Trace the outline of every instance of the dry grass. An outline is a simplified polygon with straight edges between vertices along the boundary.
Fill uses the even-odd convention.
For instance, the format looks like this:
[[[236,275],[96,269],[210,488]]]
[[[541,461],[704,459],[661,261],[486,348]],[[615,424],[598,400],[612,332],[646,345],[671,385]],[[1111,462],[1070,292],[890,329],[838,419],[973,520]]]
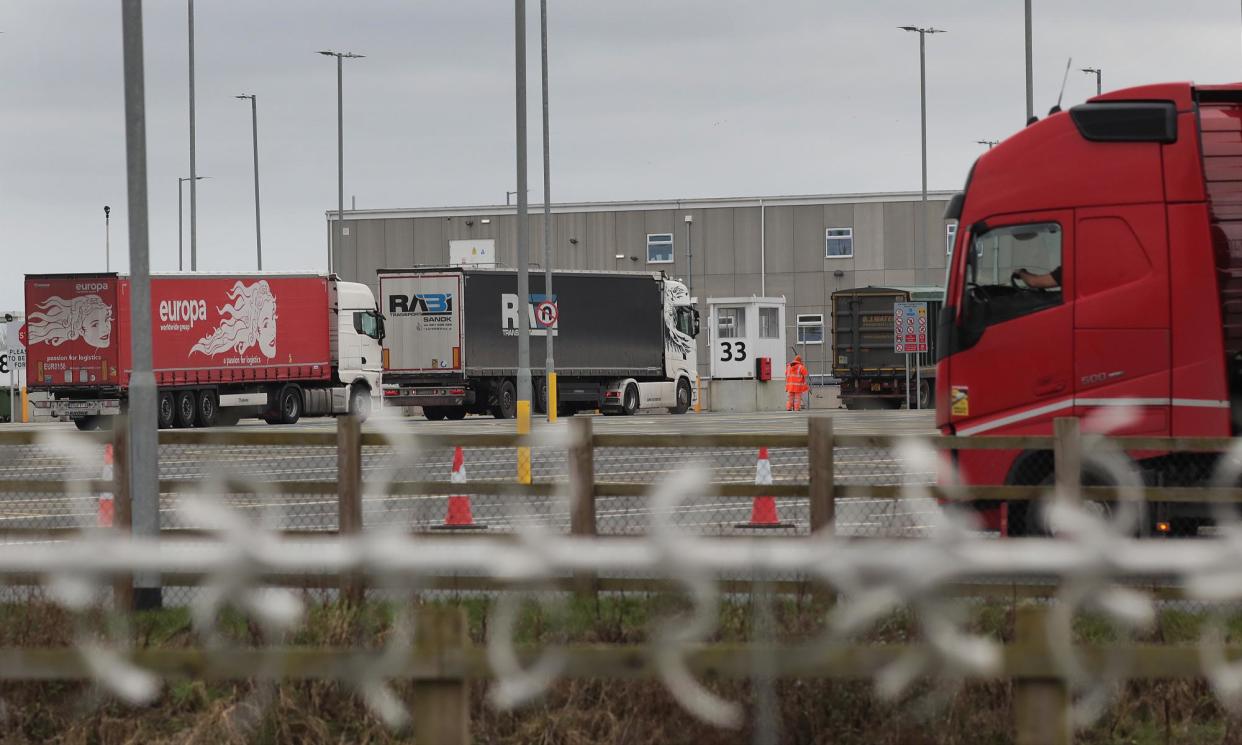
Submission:
[[[0,745],[27,743],[118,745],[125,743],[407,743],[409,734],[391,732],[369,713],[350,689],[332,682],[289,683],[277,686],[185,681],[170,683],[157,703],[140,709],[122,705],[87,683],[0,684]],[[1011,743],[1011,686],[1001,682],[968,685],[927,716],[914,716],[912,702],[884,703],[872,696],[868,683],[792,680],[776,683],[781,742],[888,745]],[[473,735],[476,743],[559,745],[677,743],[704,745],[752,742],[749,724],[740,731],[723,731],[701,724],[682,711],[658,682],[584,681],[559,682],[541,703],[516,712],[499,712],[486,705],[484,685],[472,685]],[[1130,683],[1101,722],[1076,737],[1079,743],[1242,743],[1242,724],[1228,718],[1202,682]],[[566,613],[555,616],[527,607],[519,627],[519,642],[558,637],[608,643],[631,643],[643,640],[652,622],[684,607],[674,598],[613,598],[597,604],[572,604]],[[318,646],[373,646],[383,641],[393,617],[392,607],[376,603],[357,610],[328,605],[315,608],[291,643]],[[74,621],[52,605],[0,606],[0,647],[55,647],[73,643]],[[169,610],[135,618],[131,632],[137,645],[183,647],[200,643],[183,611]],[[806,637],[818,628],[820,615],[807,602],[778,604],[775,620],[780,638]],[[1001,638],[1008,637],[1012,610],[1003,605],[978,606],[972,622],[977,630]],[[749,607],[737,603],[721,610],[719,640],[746,640],[751,634]],[[1194,614],[1167,614],[1157,636],[1173,643],[1193,640],[1198,620]],[[874,630],[870,642],[908,641],[912,633],[910,619],[898,614]],[[225,633],[242,645],[260,642],[256,628],[234,614],[221,618]],[[473,639],[479,643],[486,632],[486,602],[464,598]],[[708,685],[726,697],[751,707],[752,693],[749,683],[716,681]],[[1078,633],[1089,640],[1107,636],[1107,629],[1084,618]],[[83,628],[102,628],[103,614],[84,619]],[[409,685],[397,684],[398,691],[409,701]]]

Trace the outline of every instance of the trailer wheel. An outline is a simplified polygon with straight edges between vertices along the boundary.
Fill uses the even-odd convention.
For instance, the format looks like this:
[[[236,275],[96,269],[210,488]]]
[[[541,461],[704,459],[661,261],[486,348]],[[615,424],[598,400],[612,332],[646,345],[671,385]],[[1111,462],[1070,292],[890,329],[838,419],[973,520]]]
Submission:
[[[188,428],[193,427],[195,422],[197,409],[197,404],[195,395],[193,391],[181,391],[176,394],[176,408],[175,413],[174,426],[178,428]]]
[[[439,421],[445,419],[445,411],[440,407],[423,407],[423,412],[426,419],[430,421]]]
[[[72,420],[79,431],[94,431],[100,428],[99,416],[86,416]]]
[[[668,410],[670,413],[676,415],[685,414],[691,406],[692,394],[688,380],[683,378],[678,380],[676,391],[676,405]]]
[[[499,419],[513,419],[516,415],[517,402],[516,389],[513,381],[506,379],[499,384],[496,394],[496,403],[492,409],[493,417]]]
[[[358,418],[360,422],[365,422],[370,416],[372,409],[371,393],[368,386],[357,384],[352,387],[350,392],[349,411],[350,415]]]
[[[935,407],[935,392],[933,382],[928,380],[921,380],[918,389],[919,407],[922,409],[931,409]]]
[[[168,429],[173,427],[175,420],[175,415],[176,407],[173,394],[166,391],[160,393],[158,398],[157,419],[159,429]]]
[[[199,393],[197,410],[196,423],[198,427],[213,427],[217,425],[219,421],[220,415],[218,404],[218,400],[214,391],[208,390],[204,390]]]
[[[300,389],[294,385],[289,385],[281,390],[278,400],[279,409],[278,416],[278,422],[282,424],[296,424],[300,419],[302,408],[302,397]]]
[[[627,385],[623,394],[621,414],[628,416],[633,415],[639,409],[639,392],[637,387],[633,382]]]

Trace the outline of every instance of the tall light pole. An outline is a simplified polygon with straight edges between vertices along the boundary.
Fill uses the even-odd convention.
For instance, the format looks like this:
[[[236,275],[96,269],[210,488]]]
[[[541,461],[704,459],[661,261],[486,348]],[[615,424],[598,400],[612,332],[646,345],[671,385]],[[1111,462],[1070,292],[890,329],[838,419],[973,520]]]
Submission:
[[[1098,68],[1087,67],[1082,69],[1081,71],[1087,74],[1094,74],[1096,79],[1097,96],[1102,95],[1102,70]]]
[[[1032,25],[1032,0],[1025,0],[1025,61],[1026,83],[1026,121],[1029,122],[1034,116],[1033,93],[1033,48]]]
[[[526,0],[515,0],[515,58],[517,205],[517,253],[518,347],[516,396],[517,432],[520,436],[529,433],[532,388],[530,366],[529,301],[529,242],[527,150],[526,61]],[[520,483],[531,483],[530,451],[528,447],[519,447],[517,461],[517,478]]]
[[[184,271],[184,265],[183,236],[184,232],[183,225],[183,192],[182,185],[187,181],[193,180],[189,177],[178,177],[178,271]],[[194,180],[203,180],[211,177],[201,176],[196,176]]]
[[[333,273],[333,250],[343,244],[343,59],[355,59],[362,58],[366,56],[349,52],[339,52],[327,50],[317,52],[322,55],[336,57],[337,64],[338,132],[338,208],[336,229],[333,234],[333,240],[329,247],[328,256],[328,272]]]
[[[125,123],[126,127],[127,208],[130,280],[130,328],[151,329],[146,141],[142,16],[141,0],[122,0],[122,17]],[[131,505],[131,529],[135,538],[158,542],[160,532],[157,423],[157,393],[153,370],[152,343],[150,333],[131,334],[130,348],[128,470]],[[144,572],[133,575],[133,611],[157,609],[163,605],[159,575]]]
[[[190,257],[191,271],[196,271],[197,266],[196,219],[196,167],[195,76],[194,45],[194,0],[187,0],[188,6],[188,55],[189,107],[189,162],[190,196]]]
[[[240,94],[234,98],[250,101],[252,112],[252,129],[253,155],[256,227],[256,248],[257,270],[262,271],[261,232],[260,213],[259,168],[257,136],[257,96],[253,94]]]
[[[550,189],[549,87],[548,58],[547,11],[547,0],[540,0],[541,22],[542,100],[544,209],[543,249],[545,272],[545,284],[544,293],[550,302],[553,296],[552,275]],[[546,392],[544,397],[548,422],[555,422],[557,418],[557,393],[553,346],[554,337],[553,330],[550,326],[546,330],[545,386]]]
[[[106,272],[110,272],[110,206],[106,205],[104,207],[105,221],[105,242]]]
[[[927,127],[926,104],[925,47],[925,39],[928,34],[944,33],[945,30],[929,27],[901,26],[901,30],[919,33],[920,76],[921,128],[921,164],[922,168],[921,193],[921,209],[916,234],[916,254],[914,265],[917,281],[917,272],[926,249],[927,183]]]

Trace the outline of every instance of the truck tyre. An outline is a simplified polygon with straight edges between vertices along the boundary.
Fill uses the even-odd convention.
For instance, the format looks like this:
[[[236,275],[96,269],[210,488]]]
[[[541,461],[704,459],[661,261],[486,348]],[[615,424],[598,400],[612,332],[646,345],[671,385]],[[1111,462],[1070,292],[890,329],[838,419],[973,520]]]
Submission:
[[[199,393],[197,405],[196,422],[197,426],[202,427],[214,427],[219,423],[220,415],[217,396],[214,391],[208,390],[204,390]]]
[[[196,418],[197,408],[197,403],[195,395],[193,391],[179,391],[175,397],[175,413],[174,426],[178,428],[189,428],[194,426]]]
[[[920,381],[918,388],[919,406],[922,409],[931,409],[935,407],[935,397],[934,382],[925,379]]]
[[[170,392],[160,392],[158,397],[157,416],[157,421],[159,429],[168,429],[173,427],[175,420],[175,415],[176,407],[173,394]]]
[[[99,421],[100,417],[96,416],[86,416],[72,420],[79,431],[95,431],[101,426]]]
[[[516,389],[513,381],[506,379],[498,386],[496,394],[496,403],[492,409],[493,417],[499,419],[513,419],[516,415],[517,402]]]
[[[460,421],[464,419],[467,413],[465,408],[462,406],[456,406],[452,407],[446,407],[444,415],[448,420],[456,421]]]
[[[367,386],[360,384],[355,384],[350,390],[349,414],[359,419],[360,422],[365,422],[370,416],[372,409],[371,391]]]
[[[295,424],[299,421],[302,410],[302,396],[301,391],[296,385],[288,385],[281,390],[278,399],[278,411],[277,422],[281,424]]]
[[[683,378],[678,381],[676,391],[676,405],[668,410],[670,413],[676,415],[685,414],[689,409],[691,405],[692,393],[688,380]]]
[[[621,414],[628,416],[635,414],[639,407],[639,392],[636,384],[630,382],[626,387],[623,393]]]
[[[440,407],[423,407],[423,412],[426,419],[430,421],[439,421],[445,419],[445,411]]]

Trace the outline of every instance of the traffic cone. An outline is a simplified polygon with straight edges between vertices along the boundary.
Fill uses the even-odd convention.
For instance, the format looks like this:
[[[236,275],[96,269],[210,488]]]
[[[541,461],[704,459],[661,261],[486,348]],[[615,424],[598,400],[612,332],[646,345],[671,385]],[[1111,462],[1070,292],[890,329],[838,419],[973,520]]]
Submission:
[[[107,491],[100,494],[97,505],[97,523],[99,527],[112,527],[114,516],[114,503],[112,491]],[[113,444],[105,444],[103,454],[103,465],[101,471],[101,480],[108,482],[113,481]]]
[[[474,523],[469,496],[448,496],[447,510],[444,523],[433,526],[433,529],[444,530],[487,529],[486,524]],[[451,484],[465,484],[467,480],[464,464],[464,455],[461,447],[457,446],[454,453],[451,478]]]
[[[791,523],[784,523],[779,520],[775,500],[772,496],[756,496],[753,501],[750,522],[735,524],[736,528],[765,529],[790,528],[796,527]],[[759,452],[756,470],[755,485],[769,485],[773,483],[771,467],[767,447],[761,447]]]

